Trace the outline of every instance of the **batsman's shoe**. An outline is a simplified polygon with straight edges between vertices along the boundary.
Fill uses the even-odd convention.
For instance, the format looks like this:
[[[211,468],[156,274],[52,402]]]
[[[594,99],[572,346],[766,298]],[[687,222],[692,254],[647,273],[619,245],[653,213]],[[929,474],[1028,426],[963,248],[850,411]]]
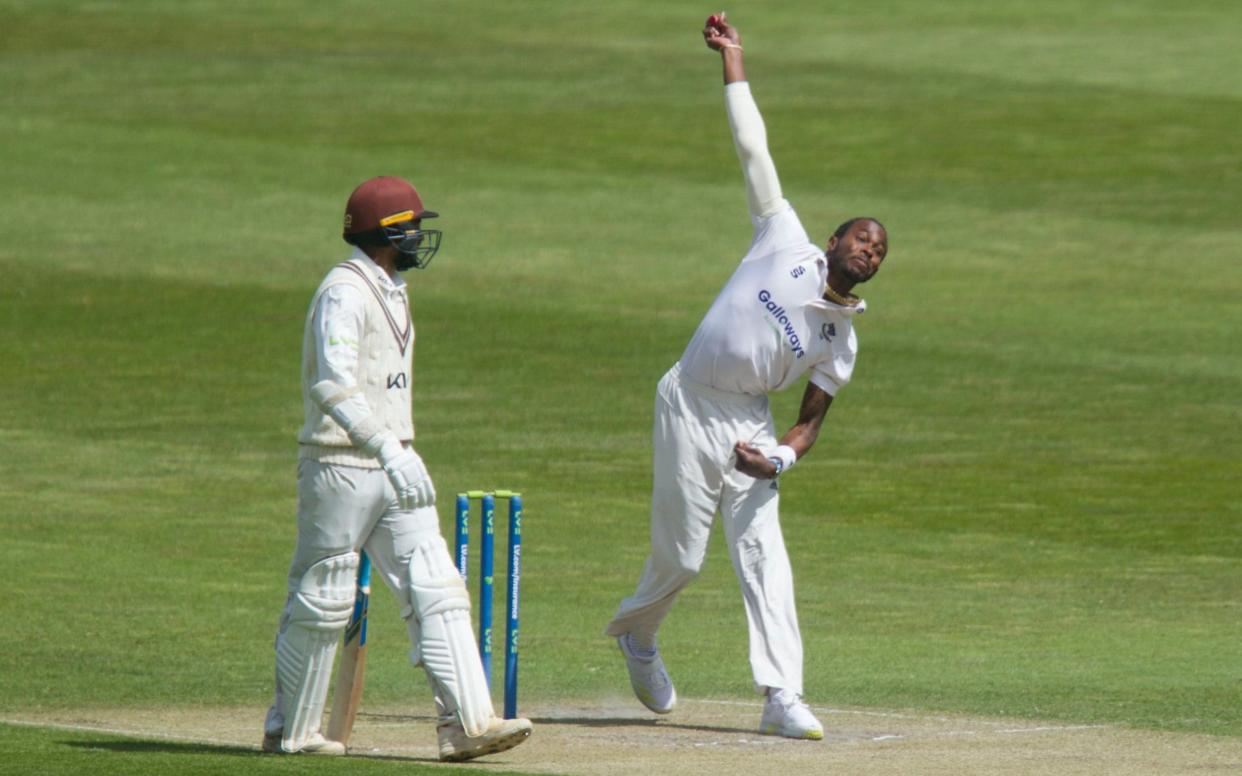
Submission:
[[[626,661],[632,687],[637,698],[650,710],[659,714],[666,714],[672,711],[677,701],[675,689],[657,649],[652,649],[650,655],[638,653],[630,642],[629,634],[622,634],[617,640]]]
[[[346,746],[339,742],[326,739],[319,733],[313,734],[304,746],[296,752],[290,753],[283,750],[281,746],[282,734],[265,733],[262,744],[262,751],[269,753],[282,754],[297,754],[327,756],[343,756],[346,752]]]
[[[437,728],[440,760],[456,762],[468,760],[485,755],[499,753],[517,746],[531,736],[533,726],[530,720],[522,718],[512,719],[493,718],[487,729],[481,735],[474,737],[467,736],[460,723],[456,721],[441,723]]]
[[[798,695],[780,690],[769,690],[769,696],[765,704],[760,723],[760,733],[809,740],[823,740],[823,727]]]

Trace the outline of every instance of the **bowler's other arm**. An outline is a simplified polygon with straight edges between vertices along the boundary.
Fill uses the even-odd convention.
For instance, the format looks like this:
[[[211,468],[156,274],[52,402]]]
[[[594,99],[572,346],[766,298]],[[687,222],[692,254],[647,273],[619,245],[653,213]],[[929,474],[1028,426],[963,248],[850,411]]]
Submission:
[[[825,390],[809,381],[804,392],[797,422],[781,437],[780,445],[792,451],[795,460],[802,458],[816,442],[824,419],[833,399]],[[736,469],[758,479],[773,479],[782,471],[792,465],[793,461],[786,461],[780,453],[786,452],[777,448],[777,454],[770,457],[755,447],[744,442],[739,442],[735,445]]]

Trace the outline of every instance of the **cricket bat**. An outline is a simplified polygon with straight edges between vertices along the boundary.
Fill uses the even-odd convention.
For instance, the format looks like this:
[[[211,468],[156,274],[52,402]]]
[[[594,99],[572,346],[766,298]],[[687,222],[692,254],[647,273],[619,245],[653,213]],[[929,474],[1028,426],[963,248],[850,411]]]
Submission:
[[[361,700],[364,682],[367,634],[367,622],[370,588],[371,563],[366,553],[362,551],[359,565],[354,609],[344,635],[344,644],[339,665],[332,706],[326,738],[348,745]]]

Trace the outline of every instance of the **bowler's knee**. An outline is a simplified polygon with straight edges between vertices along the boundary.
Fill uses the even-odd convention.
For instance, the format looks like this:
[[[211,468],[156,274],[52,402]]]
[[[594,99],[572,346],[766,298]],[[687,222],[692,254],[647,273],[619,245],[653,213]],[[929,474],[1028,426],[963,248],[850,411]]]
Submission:
[[[685,586],[694,580],[700,573],[704,559],[702,554],[684,554],[673,549],[653,556],[653,562],[657,563],[659,573],[677,587]]]

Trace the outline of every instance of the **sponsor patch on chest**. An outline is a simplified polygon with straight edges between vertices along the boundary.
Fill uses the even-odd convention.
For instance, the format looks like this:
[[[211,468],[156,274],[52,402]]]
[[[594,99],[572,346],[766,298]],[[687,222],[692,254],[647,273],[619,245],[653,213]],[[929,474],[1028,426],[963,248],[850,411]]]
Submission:
[[[798,359],[803,358],[806,354],[802,341],[786,309],[774,300],[770,292],[766,289],[761,289],[758,294],[758,300],[764,307],[778,327],[778,331],[782,332],[786,341]]]

